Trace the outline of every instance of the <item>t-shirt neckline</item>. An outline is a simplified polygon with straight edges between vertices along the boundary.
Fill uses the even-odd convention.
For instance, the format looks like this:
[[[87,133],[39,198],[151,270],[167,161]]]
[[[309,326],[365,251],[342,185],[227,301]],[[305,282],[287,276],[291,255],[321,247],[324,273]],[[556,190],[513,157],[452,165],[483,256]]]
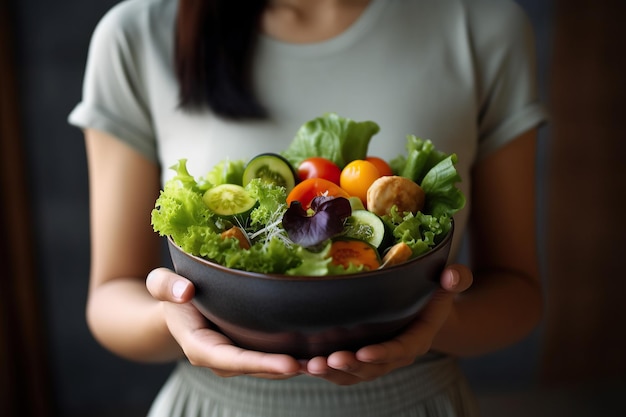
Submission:
[[[261,33],[259,40],[262,46],[270,50],[286,54],[297,56],[317,56],[335,52],[346,48],[362,37],[375,25],[389,0],[372,0],[367,7],[355,22],[350,25],[344,32],[330,39],[318,42],[306,43],[292,43],[279,40],[265,34]]]

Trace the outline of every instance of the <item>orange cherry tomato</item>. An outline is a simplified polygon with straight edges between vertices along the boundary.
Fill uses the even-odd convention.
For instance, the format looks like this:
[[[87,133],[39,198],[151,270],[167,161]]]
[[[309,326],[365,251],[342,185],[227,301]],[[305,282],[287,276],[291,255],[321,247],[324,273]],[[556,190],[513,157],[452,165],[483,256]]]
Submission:
[[[296,185],[287,196],[287,203],[288,207],[293,201],[299,201],[305,209],[309,208],[310,204],[314,197],[325,195],[329,196],[349,198],[351,196],[336,184],[328,180],[321,178],[308,178]]]
[[[352,196],[358,197],[364,205],[366,205],[367,197],[367,191],[373,182],[377,179],[381,177],[380,173],[374,164],[365,160],[355,160],[345,166],[341,173],[340,180],[340,186]]]
[[[326,158],[318,157],[310,157],[301,162],[298,168],[298,176],[301,181],[311,178],[322,178],[330,181],[338,185],[339,185],[341,170],[336,164]]]
[[[379,171],[380,175],[383,176],[391,176],[393,175],[393,171],[389,164],[383,159],[378,157],[372,156],[367,156],[365,160],[375,165]]]

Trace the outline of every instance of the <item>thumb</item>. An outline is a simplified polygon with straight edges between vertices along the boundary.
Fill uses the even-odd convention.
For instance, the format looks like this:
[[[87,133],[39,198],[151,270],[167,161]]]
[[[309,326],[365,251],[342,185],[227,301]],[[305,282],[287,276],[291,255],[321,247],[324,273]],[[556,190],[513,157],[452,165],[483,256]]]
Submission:
[[[158,268],[151,271],[146,278],[146,286],[151,295],[155,298],[161,301],[168,301],[176,303],[184,303],[189,301],[193,298],[195,289],[192,283],[183,277],[166,268]]]
[[[452,264],[445,268],[441,275],[440,280],[441,287],[445,290],[452,293],[460,293],[468,289],[473,284],[473,274],[469,268],[460,264]]]

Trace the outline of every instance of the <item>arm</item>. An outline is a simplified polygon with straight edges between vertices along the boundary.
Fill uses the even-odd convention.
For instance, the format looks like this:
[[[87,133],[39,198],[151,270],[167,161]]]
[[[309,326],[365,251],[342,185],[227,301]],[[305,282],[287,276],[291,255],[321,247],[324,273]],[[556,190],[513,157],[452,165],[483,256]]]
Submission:
[[[532,130],[522,135],[478,164],[473,171],[473,202],[470,226],[472,249],[472,271],[464,265],[450,265],[441,275],[441,287],[421,315],[404,333],[391,341],[362,348],[355,354],[347,352],[335,352],[327,358],[315,358],[307,364],[307,372],[340,384],[351,384],[374,378],[411,363],[419,356],[432,349],[459,356],[477,355],[496,350],[521,340],[537,325],[541,315],[542,301],[536,254],[535,227],[534,169],[536,131]]]
[[[433,343],[433,348],[461,356],[483,354],[509,345],[523,339],[538,323],[542,313],[542,296],[536,249],[535,173],[536,130],[526,133],[482,161],[473,170],[473,203],[470,221],[470,233],[472,252],[472,268],[474,272],[474,284],[469,290],[457,297],[451,315]]]
[[[233,346],[229,339],[209,328],[209,324],[190,302],[194,291],[190,282],[168,270],[160,267],[160,239],[150,225],[150,215],[160,189],[159,167],[116,138],[99,131],[87,130],[86,138],[90,183],[92,261],[87,309],[87,320],[94,337],[104,346],[116,354],[132,360],[152,362],[176,360],[185,356],[195,365],[208,367],[221,376],[249,374],[272,378],[288,377],[300,371],[300,365],[296,360],[285,355],[272,355],[244,350]]]
[[[94,337],[102,344],[115,353],[129,359],[151,361],[161,361],[170,360],[181,354],[165,326],[160,306],[145,289],[143,277],[160,264],[159,238],[152,230],[150,223],[150,213],[159,192],[159,171],[158,167],[117,139],[98,131],[89,130],[85,132],[89,174],[90,196],[91,257],[90,283],[87,307],[87,320]]]

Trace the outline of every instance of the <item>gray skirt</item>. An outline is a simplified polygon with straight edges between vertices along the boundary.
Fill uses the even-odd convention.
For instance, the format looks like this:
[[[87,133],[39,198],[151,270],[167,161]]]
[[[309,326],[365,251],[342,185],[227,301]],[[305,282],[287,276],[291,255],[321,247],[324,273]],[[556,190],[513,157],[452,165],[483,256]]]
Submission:
[[[369,417],[478,417],[476,401],[454,359],[446,356],[429,354],[412,365],[375,380],[350,386],[338,386],[320,379],[304,375],[285,380],[276,381],[244,376],[228,378],[218,377],[209,370],[195,367],[186,362],[180,362],[171,375],[155,400],[148,415],[152,417],[342,417],[350,416]]]

